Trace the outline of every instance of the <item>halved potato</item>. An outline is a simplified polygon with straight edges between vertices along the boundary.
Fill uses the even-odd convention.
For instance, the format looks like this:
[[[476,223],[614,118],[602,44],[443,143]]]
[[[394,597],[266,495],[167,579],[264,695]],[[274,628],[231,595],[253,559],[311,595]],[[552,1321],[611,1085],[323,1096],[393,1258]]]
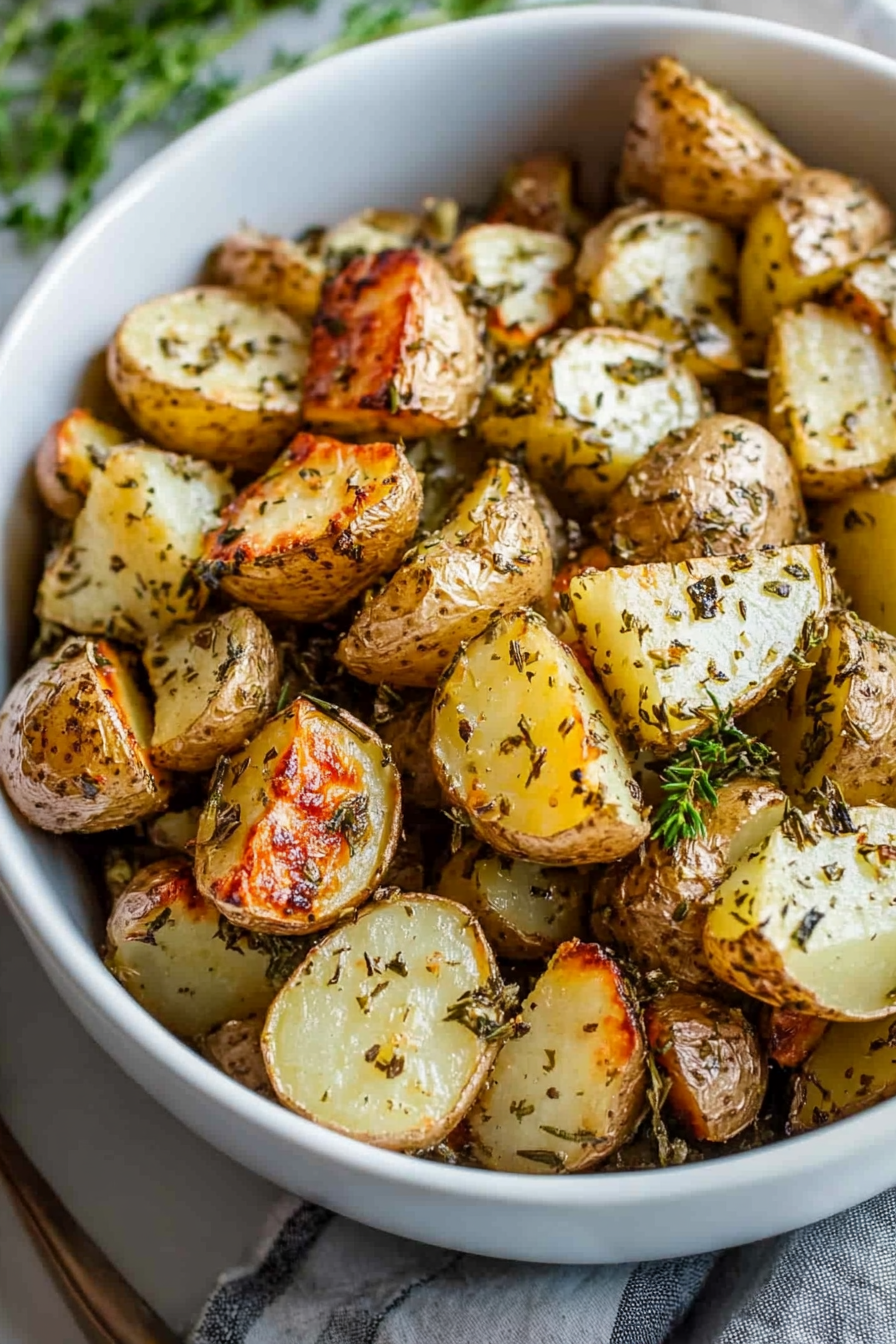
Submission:
[[[514,348],[523,347],[558,326],[571,309],[574,300],[570,271],[575,255],[574,247],[561,235],[536,230],[509,223],[487,223],[473,226],[457,238],[447,259],[448,270],[465,286],[468,305],[485,308],[487,330],[495,341]]]
[[[668,435],[641,459],[609,499],[601,522],[620,561],[641,564],[662,560],[674,562],[711,554],[736,554],[766,546],[785,546],[802,539],[807,530],[805,512],[794,468],[783,446],[769,433],[746,418],[713,414],[692,428]]]
[[[853,491],[818,511],[818,527],[834,566],[836,577],[860,617],[892,635],[896,635],[896,585],[892,582],[896,569],[896,481],[883,481],[880,485]]]
[[[402,896],[370,906],[354,923],[343,926],[319,942],[272,1004],[261,1040],[268,1074],[281,1103],[326,1127],[387,1149],[414,1149],[438,1143],[455,1125],[473,1103],[497,1048],[488,1033],[500,1024],[486,1010],[499,994],[494,959],[477,923],[465,908],[434,896]]]
[[[318,305],[325,275],[324,259],[321,247],[244,227],[224,240],[211,256],[209,268],[211,284],[238,290],[254,301],[277,306],[299,322],[312,316]]]
[[[856,1113],[896,1095],[896,1015],[876,1021],[863,1023],[832,1023],[795,1078],[788,1127],[791,1133],[801,1133]]]
[[[893,473],[896,456],[896,375],[890,350],[847,313],[806,303],[798,312],[783,312],[776,318],[768,351],[770,429],[787,447],[797,468],[803,493],[811,498],[832,499]]]
[[[140,870],[114,903],[107,925],[105,963],[130,994],[158,1021],[180,1037],[194,1038],[230,1019],[265,1011],[285,977],[281,969],[284,949],[293,969],[301,948],[297,945],[275,946],[276,939],[259,939],[242,931],[223,929],[220,913],[197,889],[188,859],[165,858]]]
[[[441,870],[438,894],[463,904],[476,916],[497,954],[507,958],[530,959],[548,956],[562,943],[582,935],[585,930],[585,913],[590,877],[584,869],[552,868],[516,859],[497,853],[479,842],[471,841],[461,847]]]
[[[169,775],[152,764],[149,748],[152,729],[151,712],[124,658],[104,640],[69,639],[54,656],[40,659],[13,685],[0,711],[0,778],[10,799],[32,824],[50,832],[97,831],[127,826],[166,807],[171,791]]]
[[[88,411],[78,408],[70,412],[50,428],[41,443],[35,459],[36,484],[44,504],[53,512],[66,519],[74,518],[81,510],[94,474],[105,467],[106,459],[113,448],[126,442],[128,437],[122,430],[98,419]]]
[[[308,330],[274,305],[254,302],[235,289],[201,286],[151,300],[132,310],[120,325],[108,349],[108,375],[119,400],[143,432],[162,447],[248,470],[261,470],[300,425],[301,387],[308,359]]]
[[[833,302],[892,346],[896,346],[896,249],[883,247],[854,266],[832,294]]]
[[[648,333],[665,343],[699,378],[710,381],[742,366],[741,339],[737,321],[737,244],[731,231],[723,225],[687,212],[650,210],[635,206],[614,211],[584,238],[575,273],[577,288],[588,298],[592,321]]]
[[[220,755],[234,751],[248,740],[275,711],[280,678],[277,650],[270,632],[258,616],[247,608],[235,608],[205,622],[180,628],[151,640],[144,651],[143,659],[155,698],[155,716],[152,743],[153,759],[160,765],[182,771],[196,772],[211,769]]]
[[[245,488],[222,514],[221,527],[207,538],[201,571],[207,582],[219,584],[230,597],[257,609],[302,621],[314,621],[331,616],[364,590],[373,579],[397,566],[416,530],[421,504],[421,487],[401,448],[390,443],[349,444],[329,437],[299,434],[263,476]]]
[[[497,196],[486,217],[489,223],[508,223],[576,238],[587,228],[588,218],[575,202],[574,166],[568,156],[561,153],[546,153],[530,157],[512,165],[502,179]]]
[[[233,923],[263,932],[302,933],[325,928],[375,890],[393,858],[401,827],[399,778],[378,736],[351,716],[325,704],[301,696],[267,724],[244,750],[220,761],[196,838],[196,874],[199,888]]]
[[[392,760],[401,778],[403,801],[425,809],[440,809],[443,801],[441,789],[435,777],[430,749],[432,708],[432,693],[403,692],[385,720],[375,716],[379,733],[390,750]]]
[[[648,64],[643,72],[623,150],[619,187],[625,199],[645,195],[665,208],[687,210],[741,229],[762,203],[803,166],[750,111],[732,99],[728,93],[693,74],[671,56],[662,56]]]
[[[408,249],[355,258],[326,285],[313,328],[310,360],[304,389],[303,414],[307,423],[361,435],[384,431],[410,437],[427,435],[468,423],[480,396],[484,372],[483,353],[473,319],[466,313],[444,268],[434,257],[418,250]]]
[[[231,1020],[204,1035],[201,1041],[202,1054],[213,1064],[235,1081],[260,1094],[273,1099],[274,1094],[265,1069],[261,1046],[261,1035],[263,1020],[259,1015],[240,1020]]]
[[[229,478],[206,463],[137,444],[112,449],[103,472],[94,473],[85,504],[75,520],[70,542],[50,557],[38,591],[37,616],[83,633],[102,633],[137,645],[178,623],[196,618],[209,594],[194,572],[201,553],[205,531],[216,523],[219,511],[231,494]]]
[[[505,1044],[467,1122],[474,1154],[481,1164],[491,1169],[539,1174],[586,1171],[600,1164],[631,1136],[645,1107],[647,1073],[646,1056],[637,1010],[619,967],[602,947],[571,939],[558,949],[522,1007],[521,1020],[529,1032]]]
[[[712,969],[720,978],[765,1002],[832,1020],[870,1019],[893,1014],[896,953],[896,810],[878,805],[851,809],[835,799],[805,817],[795,810],[737,865],[719,889],[704,928],[704,949]]]
[[[760,1019],[760,1028],[765,1044],[768,1058],[783,1067],[790,1068],[798,1067],[814,1049],[831,1024],[823,1019],[789,1009],[765,1006]]]
[[[831,598],[830,572],[821,546],[794,546],[742,555],[700,558],[672,564],[633,565],[585,573],[572,579],[570,590],[577,625],[619,723],[641,743],[667,754],[714,720],[720,709],[741,713],[765,696],[793,667],[822,629]]]
[[[324,231],[320,245],[330,271],[339,269],[360,255],[371,256],[387,251],[406,249],[413,244],[421,228],[422,220],[420,214],[406,211],[370,208],[349,217]]]
[[[367,682],[433,687],[462,642],[480,632],[495,613],[538,602],[550,593],[552,560],[548,538],[531,490],[518,469],[506,460],[491,461],[439,531],[423,539],[383,589],[375,593],[359,612],[339,648],[339,658],[353,675]]]
[[[640,793],[618,740],[604,698],[573,655],[532,611],[501,615],[460,651],[438,686],[433,708],[433,757],[436,776],[450,801],[465,812],[475,833],[499,852],[541,863],[566,866],[610,861],[633,851],[649,832]]]

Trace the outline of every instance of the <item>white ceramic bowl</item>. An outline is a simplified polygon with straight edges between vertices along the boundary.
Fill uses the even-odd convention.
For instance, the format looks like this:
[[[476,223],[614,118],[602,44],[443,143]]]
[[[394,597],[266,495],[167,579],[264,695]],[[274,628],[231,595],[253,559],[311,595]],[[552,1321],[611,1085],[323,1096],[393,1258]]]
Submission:
[[[430,191],[481,200],[511,157],[550,146],[570,148],[584,164],[586,192],[599,197],[618,154],[639,67],[647,56],[669,51],[755,105],[806,160],[868,176],[895,201],[896,63],[827,39],[747,19],[676,10],[602,7],[530,12],[426,31],[355,52],[284,80],[191,132],[130,179],[62,246],[24,300],[0,344],[0,522],[0,692],[22,668],[42,529],[28,467],[45,426],[76,400],[86,362],[104,345],[124,311],[141,299],[191,282],[209,246],[243,219],[286,234],[319,220],[332,221],[370,203],[413,206]],[[558,1262],[620,1261],[702,1251],[771,1235],[843,1209],[896,1181],[896,1099],[820,1132],[749,1153],[672,1170],[553,1178],[455,1169],[373,1149],[313,1125],[237,1086],[159,1027],[105,971],[96,953],[97,919],[90,883],[62,841],[33,831],[0,799],[0,875],[15,916],[56,986],[95,1038],[152,1094],[209,1141],[280,1185],[368,1223],[416,1238],[484,1254]]]

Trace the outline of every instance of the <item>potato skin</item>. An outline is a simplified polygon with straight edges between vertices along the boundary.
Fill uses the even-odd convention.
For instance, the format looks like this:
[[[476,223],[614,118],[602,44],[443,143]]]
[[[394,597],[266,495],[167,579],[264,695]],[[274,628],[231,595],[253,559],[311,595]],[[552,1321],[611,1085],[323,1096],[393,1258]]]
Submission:
[[[76,408],[51,426],[38,449],[35,459],[35,477],[38,491],[46,507],[62,518],[72,519],[79,513],[87,494],[93,472],[102,469],[107,455],[112,448],[127,441],[128,435],[116,427],[100,420],[84,409]]]
[[[297,320],[311,318],[318,305],[325,275],[323,258],[303,243],[245,228],[229,236],[213,253],[209,263],[209,279],[212,284],[238,289],[256,302],[274,304]]]
[[[765,1043],[768,1058],[783,1067],[794,1068],[802,1064],[822,1038],[829,1026],[827,1021],[791,1009],[765,1006],[760,1017],[760,1031]]]
[[[262,1017],[229,1020],[205,1035],[201,1041],[202,1052],[206,1059],[235,1081],[255,1092],[273,1100],[275,1095],[266,1073],[261,1047]]]
[[[833,303],[852,315],[855,319],[872,330],[876,336],[883,338],[892,346],[896,346],[896,250],[884,247],[875,251],[852,268],[831,296]]]
[[[574,167],[567,155],[559,153],[546,153],[533,156],[512,165],[504,175],[495,200],[486,217],[489,223],[510,223],[532,229],[578,237],[587,225],[587,218],[575,203]]]
[[[823,1037],[805,1061],[795,1078],[787,1128],[789,1134],[799,1134],[854,1114],[896,1095],[896,1017],[891,1016],[874,1022],[854,1023],[830,1023]]]

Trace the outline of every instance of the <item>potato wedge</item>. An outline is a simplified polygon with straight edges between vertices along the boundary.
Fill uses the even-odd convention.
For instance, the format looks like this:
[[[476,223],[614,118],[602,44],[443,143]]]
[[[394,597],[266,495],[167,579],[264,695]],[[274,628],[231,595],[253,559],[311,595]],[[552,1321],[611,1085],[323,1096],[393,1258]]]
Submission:
[[[385,1149],[414,1149],[438,1143],[466,1113],[480,1088],[498,1047],[488,1037],[489,1022],[484,1011],[474,1017],[478,995],[487,1001],[496,997],[496,964],[480,929],[465,908],[434,896],[413,895],[373,904],[353,923],[337,929],[317,944],[271,1006],[261,1041],[267,1070],[280,1102],[320,1124]]]
[[[147,437],[165,448],[247,470],[262,470],[300,425],[301,386],[308,360],[309,331],[277,307],[252,301],[237,290],[203,285],[151,300],[132,310],[120,325],[108,349],[107,373],[119,400]]]
[[[644,1017],[647,1040],[658,1066],[670,1083],[666,1104],[688,1136],[699,1141],[724,1142],[745,1130],[757,1118],[766,1092],[767,1070],[755,1031],[740,1010],[701,994],[671,993],[653,1000],[646,1007]]]
[[[672,56],[662,56],[650,63],[643,72],[623,150],[619,189],[625,199],[646,195],[664,208],[686,210],[742,229],[761,204],[781,185],[803,166],[754,115],[724,91],[691,73]]]
[[[702,380],[712,381],[742,366],[741,339],[737,321],[738,248],[733,233],[723,225],[687,212],[649,210],[635,206],[614,211],[585,237],[576,266],[576,286],[589,302],[592,321],[648,333],[663,342]]]
[[[846,592],[852,605],[860,617],[892,635],[896,635],[896,589],[892,581],[896,568],[896,481],[885,481],[878,486],[853,491],[818,511],[818,528],[833,564],[837,580]]]
[[[180,628],[151,640],[144,651],[143,659],[156,701],[151,753],[157,764],[181,771],[199,772],[211,769],[220,755],[235,751],[258,731],[275,710],[280,680],[277,650],[270,632],[258,616],[247,608],[235,608],[205,622]]]
[[[229,1021],[206,1034],[201,1041],[201,1047],[204,1057],[235,1081],[255,1092],[274,1100],[274,1094],[265,1069],[261,1046],[261,1033],[264,1019],[259,1016]]]
[[[219,584],[230,597],[263,612],[279,614],[300,621],[316,621],[334,614],[365,589],[372,580],[397,566],[415,532],[421,505],[421,487],[401,448],[386,442],[357,445],[304,433],[298,435],[264,475],[245,488],[223,513],[221,527],[207,537],[201,571],[207,582]]]
[[[461,650],[439,684],[434,702],[432,750],[436,777],[449,800],[467,815],[475,834],[502,854],[563,867],[613,860],[633,851],[649,831],[638,789],[617,738],[604,698],[571,653],[533,612],[525,611],[503,615]]]
[[[893,234],[894,216],[871,186],[829,169],[804,169],[796,173],[753,216],[747,229],[740,264],[741,320],[756,355],[761,359],[776,313],[828,292],[844,278],[848,268]]]
[[[853,266],[847,275],[831,296],[834,303],[891,346],[896,346],[896,250],[885,246]]]
[[[484,375],[483,353],[473,319],[466,313],[443,266],[433,256],[409,248],[356,258],[326,285],[313,328],[310,359],[304,390],[303,413],[307,423],[349,433],[368,434],[382,431],[410,437],[424,436],[468,424],[479,399]]]
[[[711,554],[737,554],[767,546],[787,546],[802,539],[807,532],[805,512],[794,467],[784,448],[770,433],[745,418],[713,414],[692,428],[668,435],[641,459],[609,499],[601,524],[610,538],[615,555],[624,563],[677,562]]]
[[[506,223],[578,238],[588,226],[588,216],[577,206],[575,197],[574,166],[566,154],[546,153],[530,157],[512,165],[504,175],[495,200],[485,217],[488,223]]]
[[[700,386],[692,374],[672,360],[660,343],[648,336],[611,328],[593,328],[544,338],[529,355],[488,388],[477,422],[477,431],[486,443],[505,452],[521,451],[529,475],[542,484],[563,510],[587,519],[647,450],[672,430],[693,425],[705,410]]]
[[[137,645],[178,623],[196,618],[209,595],[195,573],[206,530],[217,522],[218,513],[231,494],[229,477],[206,463],[132,443],[111,451],[104,471],[94,474],[83,508],[75,520],[70,542],[50,557],[37,595],[37,616],[82,633],[104,634]]]
[[[833,1020],[856,1020],[882,1017],[893,1013],[896,935],[896,809],[873,805],[850,810],[835,799],[806,817],[793,809],[781,824],[743,858],[719,889],[704,927],[704,950],[715,975],[763,1002]]]
[[[552,560],[548,538],[530,488],[518,469],[505,460],[490,461],[440,530],[423,539],[385,586],[361,608],[339,649],[339,659],[356,678],[376,684],[385,681],[394,685],[434,686],[463,641],[479,633],[496,613],[544,600],[551,589]]]
[[[325,275],[325,268],[322,248],[246,227],[229,236],[213,253],[209,265],[210,284],[238,290],[254,302],[275,305],[300,323],[314,314],[319,302]]]
[[[300,956],[301,946],[284,940],[260,939],[243,931],[227,930],[216,907],[200,895],[193,879],[192,866],[187,859],[167,858],[141,869],[114,903],[106,929],[106,965],[131,995],[158,1021],[179,1036],[192,1040],[229,1019],[266,1011],[284,978],[283,961],[290,974]]]
[[[68,639],[54,656],[40,659],[13,685],[0,711],[0,778],[11,801],[34,825],[51,832],[91,832],[126,826],[165,809],[172,789],[168,775],[153,764],[149,749],[152,726],[151,712],[124,657],[104,640]]]
[[[791,1133],[802,1133],[856,1113],[896,1095],[896,1017],[892,1016],[877,1021],[861,1023],[832,1023],[795,1078],[788,1128]]]
[[[636,1007],[619,967],[602,947],[571,939],[558,949],[522,1007],[521,1020],[529,1029],[525,1036],[506,1042],[467,1122],[473,1150],[478,1162],[491,1169],[539,1174],[586,1171],[600,1164],[631,1136],[644,1110],[646,1091],[646,1054]]]
[[[708,557],[667,564],[634,565],[588,572],[572,579],[569,589],[577,625],[618,722],[642,744],[664,754],[672,751],[714,719],[720,709],[741,713],[762,698],[793,669],[795,656],[801,657],[823,627],[831,598],[830,572],[821,546],[794,546],[737,556]]]
[[[776,319],[769,347],[769,422],[772,432],[787,446],[797,469],[803,493],[810,498],[831,499],[892,474],[896,460],[896,374],[889,349],[847,313],[806,303],[798,312],[784,312]]]
[[[245,749],[219,762],[196,838],[196,878],[201,892],[235,924],[265,933],[301,934],[325,928],[375,890],[393,858],[401,827],[399,778],[378,736],[350,715],[301,696],[265,726]]]
[[[549,956],[563,942],[582,936],[585,930],[585,914],[590,878],[585,870],[569,868],[550,868],[501,855],[474,840],[462,846],[442,869],[438,889],[440,895],[466,906],[477,918],[498,956],[525,960]]]
[[[434,775],[430,748],[432,708],[432,695],[425,692],[421,694],[410,692],[399,697],[400,703],[390,710],[389,717],[384,720],[375,719],[380,735],[389,748],[392,760],[401,778],[403,802],[427,809],[440,809],[443,802],[441,789]]]
[[[70,412],[50,428],[41,443],[35,459],[35,474],[38,491],[45,505],[55,514],[66,519],[73,519],[81,510],[94,474],[103,468],[111,450],[127,441],[128,435],[116,427],[100,420],[87,411],[79,408]]]
[[[469,307],[484,309],[488,334],[499,344],[520,349],[558,326],[570,311],[574,298],[570,274],[575,255],[574,247],[563,236],[507,223],[486,223],[473,226],[457,238],[447,259],[448,269],[464,287]]]
[[[826,1020],[785,1008],[774,1008],[766,1006],[760,1018],[760,1029],[769,1059],[786,1068],[798,1068],[814,1049],[830,1026]]]

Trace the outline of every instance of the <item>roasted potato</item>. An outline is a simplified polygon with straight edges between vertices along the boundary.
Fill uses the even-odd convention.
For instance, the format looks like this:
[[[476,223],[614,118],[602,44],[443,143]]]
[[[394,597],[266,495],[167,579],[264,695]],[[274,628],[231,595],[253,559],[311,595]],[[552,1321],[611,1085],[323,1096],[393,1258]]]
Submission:
[[[301,386],[308,359],[308,331],[279,308],[250,300],[236,289],[201,286],[151,300],[130,311],[120,326],[108,348],[108,377],[121,403],[148,438],[165,448],[248,470],[261,470],[300,426]]]
[[[192,806],[181,810],[173,809],[153,818],[146,826],[147,839],[157,850],[192,854],[201,811],[198,806]]]
[[[786,1068],[797,1068],[814,1049],[831,1025],[825,1020],[789,1009],[765,1006],[760,1019],[760,1029],[769,1059]]]
[[[657,1065],[669,1082],[666,1104],[687,1136],[699,1141],[724,1142],[746,1129],[758,1116],[766,1091],[767,1071],[756,1033],[739,1008],[727,1006],[705,995],[679,992],[661,996],[647,1004],[644,1015],[647,1040]]]
[[[577,238],[586,230],[589,219],[576,203],[573,165],[566,155],[558,153],[546,153],[528,158],[512,165],[503,177],[495,200],[485,217],[489,223],[507,223]]]
[[[831,297],[835,304],[892,346],[896,346],[896,251],[885,246],[853,266]]]
[[[722,224],[685,212],[652,210],[634,206],[615,211],[585,236],[575,271],[576,288],[587,297],[593,321],[648,333],[666,344],[701,380],[712,381],[742,366],[741,339],[737,323],[738,269],[737,244],[731,231]]]
[[[374,256],[382,252],[406,249],[412,246],[421,229],[422,221],[420,214],[406,211],[370,208],[353,215],[324,231],[319,245],[331,272],[340,269],[358,256]]]
[[[201,1040],[201,1047],[204,1057],[235,1081],[255,1092],[273,1099],[274,1093],[266,1073],[261,1047],[261,1034],[263,1019],[258,1015],[241,1020],[231,1020],[204,1035]]]
[[[523,476],[510,462],[491,461],[439,531],[423,539],[381,591],[375,593],[360,610],[339,649],[339,658],[352,675],[368,682],[433,687],[462,642],[480,632],[495,613],[538,602],[550,593],[552,561],[548,538],[535,501]]]
[[[149,641],[142,657],[156,701],[151,755],[157,764],[181,771],[199,772],[211,769],[220,755],[235,751],[256,733],[275,710],[280,679],[277,650],[270,632],[258,616],[247,608],[235,608],[205,622],[183,627]]]
[[[633,851],[649,831],[639,791],[619,742],[604,698],[571,653],[533,612],[523,611],[500,616],[460,651],[439,684],[434,701],[432,750],[436,777],[449,800],[466,814],[476,835],[501,853],[545,864],[568,866],[610,861]]]
[[[801,1133],[851,1115],[896,1095],[896,1016],[863,1023],[832,1023],[795,1078],[788,1128],[791,1133]]]
[[[466,313],[443,266],[433,256],[410,248],[355,258],[326,285],[313,327],[310,359],[304,389],[303,414],[307,423],[349,433],[368,434],[383,431],[409,437],[424,436],[468,424],[481,394],[484,372],[483,352],[473,319]]]
[[[68,639],[54,656],[40,659],[13,685],[0,711],[0,777],[10,801],[36,826],[51,832],[93,832],[126,826],[166,808],[171,789],[169,776],[153,764],[149,751],[152,728],[151,712],[134,679],[126,658],[103,640]]]
[[[831,598],[830,572],[821,546],[793,546],[741,555],[699,558],[671,564],[634,565],[587,572],[574,578],[569,589],[578,628],[618,722],[640,743],[660,753],[670,753],[725,709],[739,714],[764,697],[792,668],[822,630]]]
[[[446,262],[451,273],[465,288],[468,306],[484,309],[488,333],[499,344],[513,348],[523,347],[558,326],[570,311],[574,300],[570,271],[576,252],[568,240],[558,234],[534,230],[510,223],[486,223],[473,226],[456,239]]]
[[[749,111],[724,92],[691,73],[671,56],[663,56],[650,63],[643,72],[623,150],[619,189],[625,199],[644,195],[665,208],[691,211],[737,228],[743,228],[761,204],[803,166]]]
[[[39,588],[36,611],[40,618],[82,633],[106,634],[129,643],[139,644],[178,623],[195,619],[206,602],[207,590],[196,578],[195,566],[201,554],[206,530],[214,525],[231,492],[229,478],[206,463],[135,443],[111,450],[104,471],[94,473],[84,505],[75,520],[70,542],[50,556]]]
[[[233,923],[265,933],[306,933],[327,927],[345,912],[359,905],[379,884],[393,857],[401,828],[399,777],[378,736],[352,716],[301,696],[263,727],[246,748],[219,762],[196,838],[196,877],[200,889]]]
[[[769,421],[772,432],[787,446],[797,469],[803,493],[811,498],[830,499],[892,474],[896,457],[896,375],[890,350],[847,313],[806,303],[798,312],[788,311],[776,317],[769,347]]]
[[[833,563],[836,577],[860,617],[892,635],[896,635],[896,587],[892,581],[896,570],[896,481],[885,481],[875,488],[868,487],[850,493],[819,510],[818,521],[819,531]]]
[[[319,303],[325,272],[322,248],[302,241],[296,241],[244,227],[224,240],[211,256],[209,267],[210,284],[238,290],[255,302],[275,305],[300,323],[313,315]]]
[[[896,943],[896,810],[876,805],[849,810],[835,798],[807,816],[791,809],[783,822],[742,859],[718,890],[704,927],[704,950],[712,970],[722,979],[764,1002],[831,1020],[873,1019],[894,1012],[893,959]]]
[[[550,955],[561,943],[582,936],[585,930],[585,905],[590,879],[587,871],[573,868],[552,868],[511,858],[473,840],[462,846],[443,867],[439,881],[439,894],[464,905],[476,916],[498,956],[526,960]]]
[[[364,590],[373,579],[397,566],[416,530],[421,504],[421,487],[401,448],[390,443],[348,444],[329,437],[300,433],[263,476],[246,487],[222,514],[221,526],[207,537],[200,571],[207,582],[220,585],[230,597],[261,611],[313,622],[332,615]]]
[[[399,699],[400,703],[391,709],[388,718],[377,723],[379,733],[389,749],[393,763],[400,774],[403,801],[427,809],[440,809],[443,801],[441,789],[435,777],[430,749],[432,706],[432,693],[405,693]]]
[[[111,450],[127,441],[127,435],[116,427],[100,420],[84,409],[75,409],[54,424],[42,440],[35,459],[35,473],[37,488],[45,505],[53,512],[63,518],[72,519],[80,512],[94,474],[103,468]]]
[[[403,896],[369,906],[354,923],[338,928],[317,944],[272,1004],[261,1041],[268,1073],[280,1102],[324,1126],[384,1148],[415,1149],[438,1143],[466,1113],[480,1088],[497,1049],[487,1030],[499,1028],[501,1018],[487,1015],[499,989],[493,956],[475,920],[464,907],[434,896]]]
[[[506,452],[521,452],[529,475],[542,484],[562,509],[587,519],[649,448],[674,429],[692,425],[703,415],[704,405],[699,383],[690,372],[675,362],[659,342],[648,336],[608,327],[561,333],[539,342],[528,356],[489,386],[477,422],[477,431],[487,444]]]
[[[650,450],[634,467],[608,501],[601,521],[617,558],[625,563],[677,562],[707,555],[737,554],[767,546],[788,546],[807,535],[805,512],[794,468],[784,448],[772,435],[753,422],[736,416],[712,415],[689,430],[675,431]]]
[[[520,1019],[529,1032],[505,1043],[490,1076],[467,1120],[473,1154],[482,1165],[492,1169],[540,1174],[586,1171],[600,1164],[630,1137],[642,1115],[646,1093],[646,1055],[637,1011],[621,971],[608,953],[597,945],[571,940],[559,948],[523,1005]]]

